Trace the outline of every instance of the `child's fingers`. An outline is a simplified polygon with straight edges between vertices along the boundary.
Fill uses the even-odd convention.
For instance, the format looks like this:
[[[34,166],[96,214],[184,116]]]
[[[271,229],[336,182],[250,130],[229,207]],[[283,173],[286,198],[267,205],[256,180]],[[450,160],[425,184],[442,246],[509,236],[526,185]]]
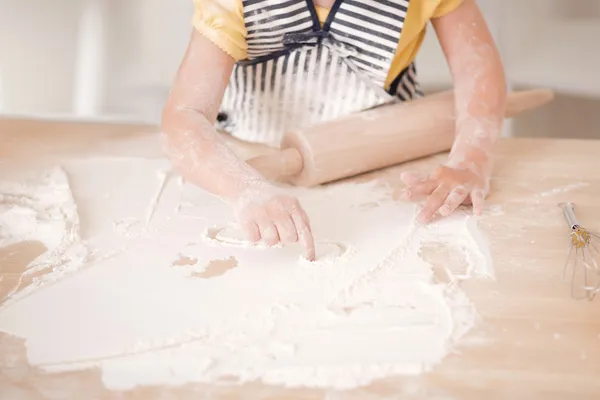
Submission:
[[[479,216],[483,213],[484,206],[485,200],[485,196],[484,191],[480,190],[474,190],[471,194],[471,199],[473,207],[473,211],[474,215]]]
[[[439,185],[427,199],[423,208],[419,214],[418,218],[421,223],[425,223],[431,220],[435,214],[440,208],[444,203],[450,192],[450,189],[444,185]]]
[[[262,219],[257,222],[257,224],[260,230],[260,234],[263,241],[266,245],[270,246],[274,246],[280,242],[280,236],[275,224],[269,219]]]
[[[280,239],[285,243],[296,243],[298,240],[298,236],[296,227],[292,219],[291,215],[286,214],[277,219],[276,224]]]
[[[400,178],[404,184],[408,186],[412,186],[422,182],[426,180],[427,179],[427,175],[414,171],[409,171],[401,173]]]
[[[254,243],[260,241],[261,239],[261,235],[260,230],[258,226],[254,221],[250,220],[248,221],[244,221],[241,225],[242,229],[246,236],[249,241]]]
[[[447,216],[453,212],[457,207],[461,205],[468,196],[468,192],[462,185],[451,190],[443,205],[439,210],[440,215]]]
[[[302,245],[305,250],[304,257],[309,261],[315,261],[316,255],[315,245],[314,240],[310,226],[310,223],[306,214],[303,209],[299,208],[293,212],[291,216],[297,231],[298,238],[298,242]]]
[[[426,180],[425,182],[419,183],[413,186],[410,186],[403,190],[402,195],[405,199],[410,200],[415,200],[429,195],[433,193],[433,191],[437,188],[439,184],[437,180]]]

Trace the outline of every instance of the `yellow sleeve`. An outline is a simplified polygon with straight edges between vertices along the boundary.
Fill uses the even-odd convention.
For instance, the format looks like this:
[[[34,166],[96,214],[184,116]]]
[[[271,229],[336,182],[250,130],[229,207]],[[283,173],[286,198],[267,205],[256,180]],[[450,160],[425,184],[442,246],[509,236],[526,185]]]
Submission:
[[[431,17],[432,18],[436,18],[441,17],[451,12],[457,8],[463,1],[464,0],[441,0],[438,5]]]
[[[247,44],[246,39],[247,33],[244,21],[242,0],[194,0],[194,6],[193,25],[195,29],[228,54],[237,62],[247,57]]]

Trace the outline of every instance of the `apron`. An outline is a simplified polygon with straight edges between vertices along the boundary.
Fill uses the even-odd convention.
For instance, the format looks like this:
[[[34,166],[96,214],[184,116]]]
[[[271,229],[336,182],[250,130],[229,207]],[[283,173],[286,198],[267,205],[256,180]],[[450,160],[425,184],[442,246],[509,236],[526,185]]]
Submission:
[[[242,140],[279,147],[284,132],[329,120],[392,102],[408,100],[423,95],[418,85],[414,63],[401,72],[387,91],[383,88],[398,44],[409,4],[409,0],[336,0],[322,29],[312,0],[243,0],[244,19],[247,32],[248,57],[235,65],[223,98],[216,127]]]

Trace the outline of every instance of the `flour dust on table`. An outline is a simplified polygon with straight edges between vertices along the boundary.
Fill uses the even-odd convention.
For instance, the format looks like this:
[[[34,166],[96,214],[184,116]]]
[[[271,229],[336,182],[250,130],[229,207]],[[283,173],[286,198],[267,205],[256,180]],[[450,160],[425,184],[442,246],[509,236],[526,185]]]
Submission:
[[[171,176],[162,160],[93,159],[64,162],[81,218],[87,225],[82,240],[94,256],[76,271],[48,285],[37,286],[25,296],[14,295],[0,307],[0,330],[26,339],[28,362],[50,372],[100,367],[105,385],[112,389],[125,389],[140,385],[174,385],[190,382],[245,382],[257,380],[276,385],[339,388],[354,388],[394,374],[419,374],[440,363],[475,322],[476,310],[455,282],[475,275],[493,276],[488,248],[475,220],[465,211],[426,226],[415,223],[417,205],[392,200],[391,189],[377,183],[361,184],[344,183],[322,188],[289,190],[298,196],[310,217],[319,257],[314,263],[303,260],[300,246],[263,247],[247,245],[235,227],[232,211],[218,199]],[[459,254],[460,274],[450,264],[441,266],[447,277],[442,280],[424,255],[424,248],[433,245]],[[45,193],[47,184],[42,179],[37,196]],[[29,214],[23,212],[24,224],[34,223]],[[41,231],[46,221],[36,220]],[[63,180],[55,184],[65,189]]]
[[[19,290],[23,296],[35,287],[54,280],[68,272],[76,270],[81,266],[88,255],[87,249],[81,241],[79,234],[79,216],[64,169],[57,167],[41,171],[26,171],[18,175],[18,180],[10,181],[0,174],[0,248],[6,247],[24,242],[40,242],[44,248],[43,253],[29,264],[15,286],[8,294],[8,299]],[[32,281],[27,286],[24,281]]]

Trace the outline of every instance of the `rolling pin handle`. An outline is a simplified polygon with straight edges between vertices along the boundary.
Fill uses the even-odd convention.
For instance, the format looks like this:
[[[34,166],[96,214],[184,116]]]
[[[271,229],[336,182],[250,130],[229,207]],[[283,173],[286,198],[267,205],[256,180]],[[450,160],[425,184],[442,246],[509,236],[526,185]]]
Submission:
[[[533,90],[515,91],[508,92],[507,103],[505,113],[505,118],[512,118],[526,111],[536,109],[550,102],[554,99],[554,92],[549,89],[531,89]]]

